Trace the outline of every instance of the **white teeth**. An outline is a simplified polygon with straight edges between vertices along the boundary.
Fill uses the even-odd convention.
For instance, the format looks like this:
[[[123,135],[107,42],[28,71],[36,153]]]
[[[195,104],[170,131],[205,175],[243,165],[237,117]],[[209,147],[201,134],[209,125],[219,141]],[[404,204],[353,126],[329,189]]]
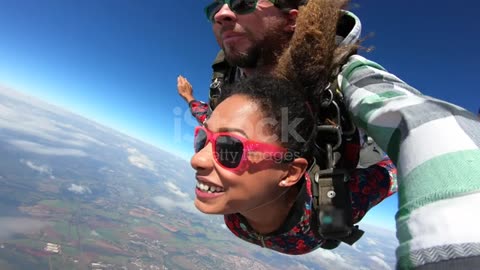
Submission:
[[[201,190],[205,192],[211,193],[218,192],[223,192],[224,190],[222,188],[213,186],[209,186],[203,183],[201,183],[197,181],[196,187]]]

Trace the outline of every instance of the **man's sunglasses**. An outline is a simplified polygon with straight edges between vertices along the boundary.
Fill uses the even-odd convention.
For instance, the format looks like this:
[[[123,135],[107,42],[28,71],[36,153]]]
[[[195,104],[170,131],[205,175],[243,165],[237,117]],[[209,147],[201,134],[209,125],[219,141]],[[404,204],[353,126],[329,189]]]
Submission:
[[[213,23],[215,14],[222,8],[224,4],[227,4],[230,10],[236,14],[247,14],[253,12],[257,6],[258,0],[216,0],[204,8],[207,19]],[[277,4],[278,0],[267,0],[273,4]]]
[[[275,145],[262,142],[256,142],[230,132],[222,132],[214,133],[202,126],[196,126],[194,134],[194,149],[196,153],[203,149],[209,142],[212,144],[214,159],[220,166],[236,173],[241,173],[247,170],[252,157],[255,158],[254,154],[260,154],[261,159],[265,159],[267,158],[281,163],[290,162],[293,158],[288,158],[288,149]]]

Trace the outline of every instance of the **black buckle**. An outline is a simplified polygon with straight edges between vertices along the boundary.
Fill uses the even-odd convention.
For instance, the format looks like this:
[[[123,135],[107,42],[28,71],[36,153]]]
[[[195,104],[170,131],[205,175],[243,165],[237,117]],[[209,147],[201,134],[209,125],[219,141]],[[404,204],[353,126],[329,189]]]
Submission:
[[[221,89],[222,83],[223,85],[223,81],[221,78],[217,77],[211,82],[209,89],[210,87],[209,98],[218,98],[220,95]]]
[[[314,180],[318,185],[318,197],[317,197],[319,225],[318,231],[321,236],[327,239],[339,239],[347,237],[352,233],[352,224],[350,224],[351,217],[348,216],[352,214],[346,209],[350,209],[348,203],[349,195],[346,189],[345,184],[348,174],[345,170],[339,169],[328,169],[319,171],[314,175]]]

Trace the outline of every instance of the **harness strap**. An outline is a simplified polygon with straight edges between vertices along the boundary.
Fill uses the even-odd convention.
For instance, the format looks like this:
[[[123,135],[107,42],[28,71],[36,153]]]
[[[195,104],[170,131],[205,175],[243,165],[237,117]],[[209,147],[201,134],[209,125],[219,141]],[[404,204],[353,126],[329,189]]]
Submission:
[[[209,106],[212,111],[217,105],[217,101],[220,95],[222,88],[225,83],[230,84],[234,82],[235,78],[236,68],[229,65],[225,58],[223,50],[220,50],[217,54],[216,58],[213,62],[212,67],[213,71],[209,94]]]
[[[350,142],[355,138],[356,128],[351,122],[346,111],[344,109],[343,97],[337,89],[337,83],[335,79],[325,90],[321,99],[319,115],[323,116],[320,120],[317,129],[317,138],[316,145],[319,150],[317,153],[315,162],[308,172],[311,180],[314,200],[314,208],[318,217],[318,231],[319,235],[326,239],[332,239],[341,241],[351,245],[361,238],[364,232],[353,225],[352,214],[351,195],[347,185],[350,178],[350,173],[356,166],[348,157],[343,155],[345,145]]]
[[[318,232],[320,236],[328,240],[338,240],[351,245],[361,238],[364,232],[357,227],[359,226],[353,226],[351,212],[352,211],[350,194],[346,186],[346,182],[348,179],[348,172],[342,169],[329,169],[321,170],[315,162],[311,167],[308,172],[309,177],[312,184],[312,193],[314,200],[314,209],[318,216],[319,225],[318,226]]]

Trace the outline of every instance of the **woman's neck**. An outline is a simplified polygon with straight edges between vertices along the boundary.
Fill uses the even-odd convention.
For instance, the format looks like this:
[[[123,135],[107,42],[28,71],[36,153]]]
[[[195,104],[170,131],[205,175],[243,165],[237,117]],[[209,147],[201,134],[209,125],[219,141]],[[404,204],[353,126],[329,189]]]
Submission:
[[[291,187],[285,194],[263,206],[256,209],[253,209],[241,214],[245,217],[250,226],[259,234],[266,234],[271,233],[280,228],[285,221],[288,216],[290,211],[296,200],[299,190],[297,187]]]

